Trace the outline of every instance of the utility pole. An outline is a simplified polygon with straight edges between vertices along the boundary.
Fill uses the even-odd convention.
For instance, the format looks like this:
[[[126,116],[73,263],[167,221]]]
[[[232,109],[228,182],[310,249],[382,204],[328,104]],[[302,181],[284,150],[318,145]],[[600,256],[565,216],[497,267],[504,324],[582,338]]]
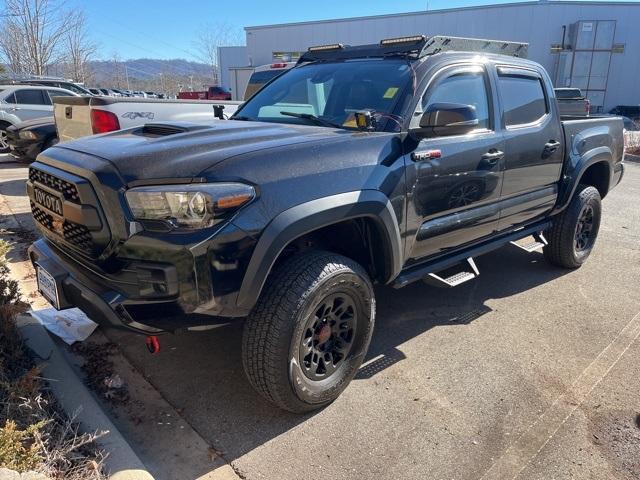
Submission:
[[[125,74],[126,80],[127,90],[130,90],[130,86],[129,82],[128,71],[126,63],[126,60],[124,64],[125,70]]]
[[[190,91],[193,91],[193,75],[191,75],[189,76],[190,80]]]

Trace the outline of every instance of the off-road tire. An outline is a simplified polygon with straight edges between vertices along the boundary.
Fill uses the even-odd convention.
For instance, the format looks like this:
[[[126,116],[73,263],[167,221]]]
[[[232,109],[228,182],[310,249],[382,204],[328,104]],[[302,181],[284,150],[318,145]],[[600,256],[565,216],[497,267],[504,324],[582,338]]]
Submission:
[[[243,365],[249,381],[258,393],[275,405],[290,412],[303,413],[324,407],[336,399],[352,380],[363,360],[369,345],[374,325],[375,311],[375,299],[372,285],[364,268],[352,260],[330,252],[314,251],[292,257],[286,261],[271,274],[255,307],[245,323],[242,344]],[[303,349],[300,345],[308,329],[308,321],[319,317],[315,314],[317,307],[336,295],[349,295],[356,313],[351,350],[345,355],[338,368],[327,378],[317,381],[310,379],[304,371]]]
[[[573,269],[580,267],[588,258],[592,250],[596,240],[600,224],[601,212],[601,198],[597,189],[593,186],[579,185],[568,207],[560,214],[554,218],[552,227],[544,233],[549,244],[544,249],[544,256],[550,263],[561,267]],[[592,210],[592,223],[589,238],[584,248],[578,249],[576,245],[576,234],[579,228],[578,224],[586,208]]]

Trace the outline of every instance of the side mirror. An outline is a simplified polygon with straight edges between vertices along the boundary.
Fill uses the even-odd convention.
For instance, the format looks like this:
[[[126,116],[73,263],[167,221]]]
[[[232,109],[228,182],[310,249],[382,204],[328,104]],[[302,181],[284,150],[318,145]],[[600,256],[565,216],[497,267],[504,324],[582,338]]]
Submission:
[[[419,128],[412,131],[420,137],[424,137],[458,135],[469,133],[478,127],[479,123],[477,116],[475,107],[471,105],[452,103],[435,103],[428,106],[427,110],[423,113],[419,123]]]

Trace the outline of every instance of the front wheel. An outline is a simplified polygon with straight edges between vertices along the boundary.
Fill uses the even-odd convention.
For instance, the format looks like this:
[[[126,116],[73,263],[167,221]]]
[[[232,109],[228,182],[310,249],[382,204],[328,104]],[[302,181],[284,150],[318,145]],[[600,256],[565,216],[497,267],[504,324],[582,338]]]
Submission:
[[[553,226],[546,233],[548,244],[544,249],[545,258],[552,264],[566,268],[578,268],[584,263],[591,253],[598,234],[601,216],[601,198],[597,188],[580,184],[568,207],[554,219]]]
[[[280,408],[297,413],[318,409],[334,401],[351,381],[361,364],[368,349],[374,325],[375,301],[372,285],[365,270],[357,263],[341,255],[318,251],[291,258],[278,268],[269,279],[259,300],[244,326],[242,352],[244,369],[251,384],[262,396]]]
[[[10,125],[0,123],[0,154],[8,153],[10,150],[6,128]]]

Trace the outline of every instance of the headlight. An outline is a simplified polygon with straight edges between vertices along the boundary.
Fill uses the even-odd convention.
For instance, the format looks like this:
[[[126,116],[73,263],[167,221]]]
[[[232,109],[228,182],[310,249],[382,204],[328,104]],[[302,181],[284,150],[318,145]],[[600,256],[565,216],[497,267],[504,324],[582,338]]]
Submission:
[[[38,137],[33,131],[25,130],[21,130],[19,133],[19,137],[23,139],[27,139],[34,140],[38,138]]]
[[[159,221],[165,223],[167,227],[189,230],[200,229],[210,227],[227,214],[251,201],[255,196],[255,189],[251,186],[240,183],[215,183],[211,184],[196,184],[138,187],[128,190],[125,194],[127,202],[134,217],[142,221]]]

